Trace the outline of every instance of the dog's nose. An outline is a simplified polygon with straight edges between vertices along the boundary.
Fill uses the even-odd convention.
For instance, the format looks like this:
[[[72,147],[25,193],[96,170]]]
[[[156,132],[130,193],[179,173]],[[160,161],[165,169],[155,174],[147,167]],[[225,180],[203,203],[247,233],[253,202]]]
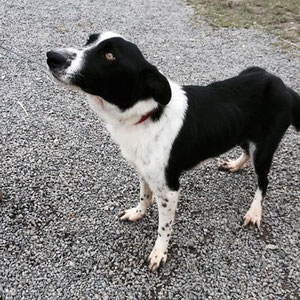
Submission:
[[[58,52],[53,51],[49,51],[48,53],[47,51],[47,63],[51,69],[52,68],[57,68],[61,67],[66,64],[67,58],[67,57],[62,54]]]

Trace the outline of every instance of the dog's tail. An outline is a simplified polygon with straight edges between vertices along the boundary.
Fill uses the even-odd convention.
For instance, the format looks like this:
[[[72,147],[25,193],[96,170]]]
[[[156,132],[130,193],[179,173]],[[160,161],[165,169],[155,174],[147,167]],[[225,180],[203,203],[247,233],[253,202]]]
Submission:
[[[289,89],[293,99],[292,118],[293,116],[292,125],[297,129],[295,130],[300,131],[300,97],[294,90],[290,89]]]

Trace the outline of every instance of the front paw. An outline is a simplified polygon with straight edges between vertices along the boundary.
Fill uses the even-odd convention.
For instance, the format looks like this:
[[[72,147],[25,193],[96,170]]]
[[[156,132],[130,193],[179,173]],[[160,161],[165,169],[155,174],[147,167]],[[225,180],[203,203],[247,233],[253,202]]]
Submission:
[[[244,217],[244,226],[249,225],[247,224],[252,224],[258,228],[259,230],[260,228],[262,215],[262,211],[261,206],[256,206],[258,207],[251,207],[248,211]]]
[[[150,254],[149,257],[149,264],[148,268],[152,271],[154,271],[161,265],[165,264],[165,263],[167,259],[167,249],[160,249],[156,247],[154,247],[154,248]]]
[[[128,209],[124,211],[119,214],[119,218],[124,221],[129,221],[134,222],[140,219],[144,216],[145,212],[139,208],[137,207],[129,209]]]

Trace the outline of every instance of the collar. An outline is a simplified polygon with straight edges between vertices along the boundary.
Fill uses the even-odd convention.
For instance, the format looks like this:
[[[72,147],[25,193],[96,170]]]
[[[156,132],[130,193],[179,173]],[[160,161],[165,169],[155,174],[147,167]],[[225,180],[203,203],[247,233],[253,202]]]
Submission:
[[[138,122],[133,125],[137,125],[147,120],[151,115],[153,111],[151,111],[146,114],[142,116],[141,117]]]

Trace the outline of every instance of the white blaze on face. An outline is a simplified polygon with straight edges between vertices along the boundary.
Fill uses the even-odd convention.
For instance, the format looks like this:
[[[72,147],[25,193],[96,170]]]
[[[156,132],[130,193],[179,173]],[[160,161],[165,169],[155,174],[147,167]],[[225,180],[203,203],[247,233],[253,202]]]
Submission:
[[[110,31],[105,31],[107,32],[103,32],[100,36],[97,41],[97,45],[98,44],[104,41],[105,40],[116,37],[119,37],[124,39],[125,38],[121,35]]]
[[[76,54],[76,56],[71,62],[70,66],[65,69],[65,74],[61,76],[61,80],[65,83],[68,84],[72,84],[72,79],[76,74],[80,74],[81,69],[82,70],[84,63],[84,51],[82,50],[78,50],[74,48],[68,48],[63,50],[66,51],[64,52],[71,54],[69,55]]]
[[[80,50],[79,49],[71,48],[63,49],[62,51],[66,53],[72,54],[76,54],[76,57],[71,61],[71,65],[65,69],[64,73],[66,74],[61,75],[60,80],[66,84],[72,84],[72,79],[75,75],[79,75],[80,77],[80,73],[83,67],[84,67],[84,63],[85,53],[90,50],[96,47],[102,42],[108,39],[116,37],[119,37],[125,39],[120,35],[119,34],[112,32],[109,31],[102,33],[97,40],[86,47]]]

